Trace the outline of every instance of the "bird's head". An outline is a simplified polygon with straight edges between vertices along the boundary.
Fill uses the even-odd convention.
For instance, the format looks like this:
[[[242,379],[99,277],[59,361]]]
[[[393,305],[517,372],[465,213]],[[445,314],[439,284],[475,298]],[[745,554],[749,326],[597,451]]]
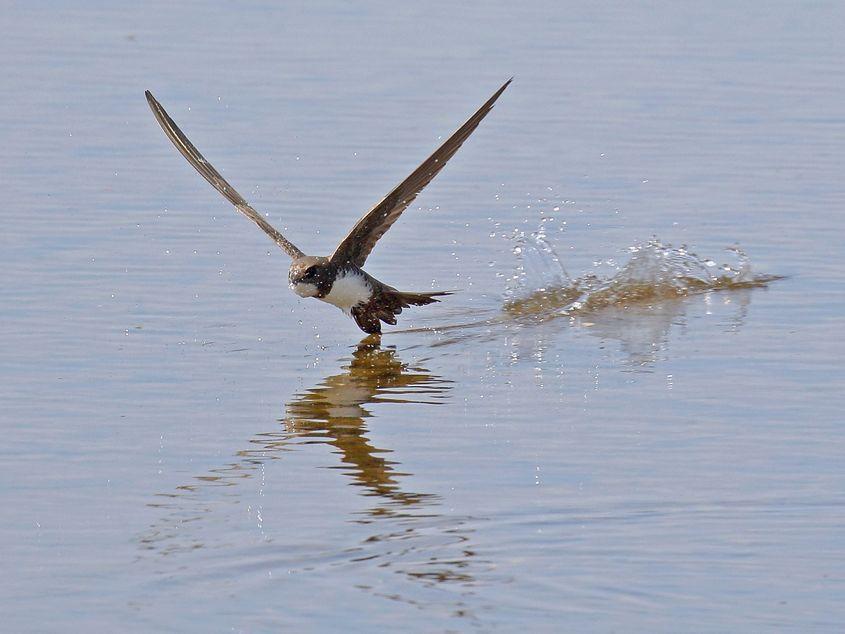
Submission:
[[[322,297],[330,291],[332,282],[331,277],[333,266],[327,258],[315,256],[305,256],[295,259],[289,268],[289,286],[299,297]]]

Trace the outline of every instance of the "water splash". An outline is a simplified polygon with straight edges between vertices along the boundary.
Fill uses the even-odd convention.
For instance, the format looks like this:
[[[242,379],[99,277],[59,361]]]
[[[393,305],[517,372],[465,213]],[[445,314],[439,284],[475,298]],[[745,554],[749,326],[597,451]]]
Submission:
[[[728,249],[735,259],[734,264],[718,264],[713,260],[700,257],[683,246],[675,247],[655,239],[629,248],[630,260],[609,277],[588,274],[573,280],[562,266],[559,258],[542,232],[516,235],[514,251],[519,261],[505,293],[504,311],[511,317],[539,320],[565,315],[573,316],[610,307],[623,307],[631,305],[645,305],[709,291],[759,287],[779,278],[775,276],[755,274],[747,255],[738,247]]]
[[[737,246],[727,249],[734,259],[733,264],[718,264],[713,260],[700,257],[683,246],[677,248],[656,239],[629,248],[630,259],[620,267],[610,260],[605,263],[613,266],[612,273],[602,276],[593,272],[574,279],[569,275],[540,225],[541,230],[531,233],[516,231],[508,236],[512,241],[516,265],[507,282],[503,305],[486,311],[474,306],[471,311],[452,314],[472,319],[456,323],[420,326],[393,333],[432,332],[444,336],[434,346],[448,345],[473,338],[496,338],[503,330],[518,334],[523,325],[537,324],[564,317],[574,324],[595,327],[596,332],[616,332],[613,337],[628,341],[647,338],[650,350],[673,322],[680,301],[688,296],[726,290],[736,291],[761,287],[782,277],[754,273],[748,256]],[[644,345],[630,343],[631,350],[644,349]],[[643,334],[643,324],[650,324],[650,334]],[[598,323],[609,320],[615,323],[598,327]],[[632,356],[639,358],[649,356],[638,352]],[[620,331],[621,322],[628,324]],[[439,314],[431,319],[443,319]]]
[[[560,258],[546,238],[545,231],[541,230],[527,235],[521,231],[511,235],[515,243],[512,250],[517,259],[517,263],[514,273],[508,280],[508,286],[506,292],[506,299],[516,298],[525,293],[526,289],[531,288],[533,292],[571,285],[572,281],[562,264]]]

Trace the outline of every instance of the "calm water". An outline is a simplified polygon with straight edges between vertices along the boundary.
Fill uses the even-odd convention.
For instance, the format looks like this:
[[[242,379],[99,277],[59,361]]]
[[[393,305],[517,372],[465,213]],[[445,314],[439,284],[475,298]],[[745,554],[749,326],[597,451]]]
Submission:
[[[0,560],[0,609],[6,631],[369,631],[400,626],[409,631],[841,631],[845,613],[845,441],[843,410],[845,203],[845,10],[840,3],[642,3],[613,3],[433,4],[414,9],[387,3],[240,4],[160,3],[110,5],[10,2],[1,10],[0,159],[4,196],[0,242]],[[443,304],[411,310],[379,346],[362,344],[355,324],[329,305],[297,299],[286,287],[287,258],[192,171],[159,131],[142,96],[148,87],[234,185],[306,252],[328,253],[354,222],[512,74],[517,78],[476,134],[377,247],[367,270],[400,289],[460,289]],[[549,273],[512,250],[540,226],[570,277],[611,276],[652,236],[720,263],[735,261],[723,248],[739,244],[756,272],[786,277],[765,287],[615,304],[600,310],[541,320],[502,318],[503,297],[515,272],[530,291]],[[481,318],[491,325],[449,329]]]

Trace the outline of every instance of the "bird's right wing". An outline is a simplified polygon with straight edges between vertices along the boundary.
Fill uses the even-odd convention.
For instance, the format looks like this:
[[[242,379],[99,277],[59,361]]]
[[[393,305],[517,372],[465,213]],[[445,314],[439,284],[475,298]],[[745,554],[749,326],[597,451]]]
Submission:
[[[293,259],[303,256],[302,252],[273,227],[253,208],[246,201],[199,152],[179,128],[160,104],[149,91],[145,91],[146,98],[150,107],[160,126],[176,148],[200,174],[218,191],[235,206],[237,210],[256,224],[280,247]]]
[[[361,218],[339,245],[331,257],[332,262],[339,265],[351,263],[361,267],[376,243],[393,224],[427,184],[434,178],[472,133],[491,110],[495,102],[513,80],[509,79],[449,138],[402,182]]]

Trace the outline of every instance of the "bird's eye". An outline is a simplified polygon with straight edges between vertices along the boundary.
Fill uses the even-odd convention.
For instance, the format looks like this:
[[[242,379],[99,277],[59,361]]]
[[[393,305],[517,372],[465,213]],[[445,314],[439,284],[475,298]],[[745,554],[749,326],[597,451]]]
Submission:
[[[303,276],[303,277],[308,278],[309,278],[313,277],[316,272],[316,267],[312,266],[307,269],[306,270]]]

